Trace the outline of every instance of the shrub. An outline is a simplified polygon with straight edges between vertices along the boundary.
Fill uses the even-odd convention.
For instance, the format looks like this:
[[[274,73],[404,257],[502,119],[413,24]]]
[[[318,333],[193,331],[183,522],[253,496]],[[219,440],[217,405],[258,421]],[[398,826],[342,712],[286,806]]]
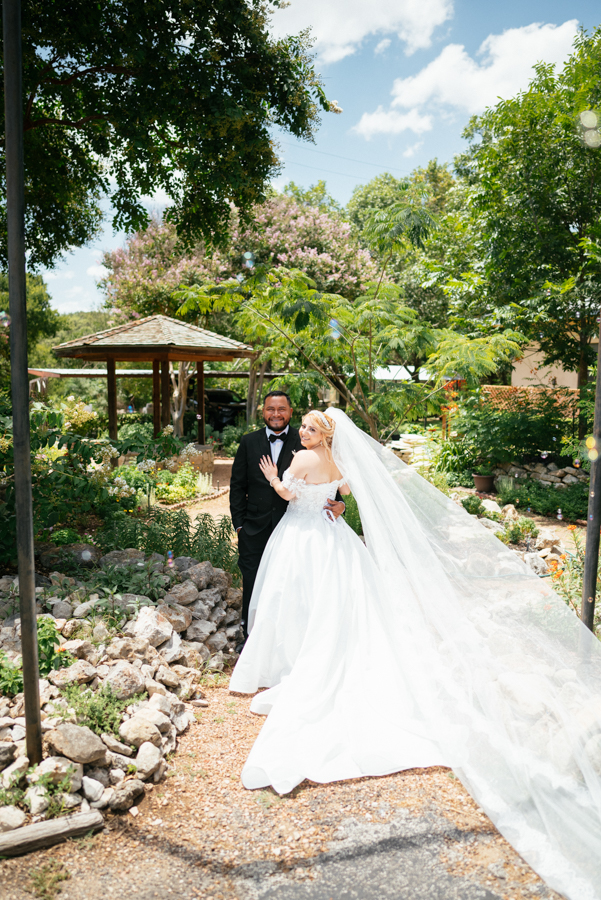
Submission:
[[[481,500],[477,495],[473,494],[462,499],[461,502],[465,510],[472,515],[484,516],[486,514],[486,510]]]
[[[102,569],[95,572],[91,579],[91,585],[96,589],[100,589],[107,592],[107,602],[106,606],[110,608],[110,594],[125,592],[146,596],[155,601],[161,598],[165,591],[165,576],[161,573],[157,572],[152,561],[145,563],[135,561],[128,565],[113,566],[109,565]]]
[[[67,685],[61,692],[75,713],[78,724],[86,726],[99,735],[109,733],[118,736],[118,730],[123,712],[131,702],[131,700],[120,700],[115,697],[110,686],[105,684],[95,691],[76,685]],[[146,694],[137,696],[136,700],[141,700],[145,698]]]
[[[234,540],[235,534],[229,516],[224,516],[217,520],[207,513],[199,515],[193,526],[185,510],[169,511],[154,506],[146,516],[129,516],[124,513],[116,514],[96,535],[96,539],[104,552],[125,547],[137,548],[148,554],[155,552],[165,555],[168,550],[172,550],[174,556],[189,555],[202,561],[208,560],[216,567],[222,568],[239,577],[237,565],[237,551]]]
[[[38,655],[39,673],[41,677],[46,677],[51,671],[71,664],[74,660],[67,652],[59,650],[61,638],[52,619],[48,617],[41,617],[37,621]],[[12,662],[0,651],[0,696],[12,697],[23,691],[22,666]]]
[[[56,529],[52,534],[52,542],[58,545],[62,545],[80,542],[80,537],[77,531],[71,528]]]
[[[507,484],[499,484],[499,496],[502,504],[511,503],[525,510],[529,508],[534,512],[544,516],[555,517],[560,507],[564,519],[574,521],[578,519],[586,519],[588,503],[588,485],[584,483],[571,484],[561,490],[534,480],[528,480],[524,483],[513,487]]]
[[[353,495],[350,494],[343,497],[346,506],[346,510],[344,516],[346,522],[353,530],[358,535],[363,535],[363,528],[358,507],[357,502]]]
[[[519,517],[518,520],[508,523],[505,530],[505,539],[507,543],[517,544],[529,538],[534,538],[538,535],[539,530],[533,520],[526,517]]]
[[[209,493],[213,477],[200,474],[194,470],[189,462],[182,465],[176,473],[168,473],[172,476],[170,480],[157,479],[156,488],[156,497],[167,502],[176,502]]]

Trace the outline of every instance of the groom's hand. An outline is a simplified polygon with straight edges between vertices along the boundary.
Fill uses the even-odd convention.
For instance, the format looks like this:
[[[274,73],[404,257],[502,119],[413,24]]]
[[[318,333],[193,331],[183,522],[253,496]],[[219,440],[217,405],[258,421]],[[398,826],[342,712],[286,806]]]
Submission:
[[[346,507],[344,501],[327,500],[324,508],[331,511],[335,518],[337,518],[344,513]]]

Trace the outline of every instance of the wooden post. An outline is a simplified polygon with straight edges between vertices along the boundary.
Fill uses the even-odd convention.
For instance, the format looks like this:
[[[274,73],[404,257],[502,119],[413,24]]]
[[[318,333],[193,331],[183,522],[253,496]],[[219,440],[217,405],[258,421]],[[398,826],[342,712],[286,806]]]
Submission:
[[[205,394],[204,387],[204,361],[197,361],[197,413],[197,417],[198,435],[198,443],[204,445],[206,440],[205,425],[205,407],[204,398]]]
[[[160,363],[158,359],[153,359],[153,431],[155,439],[160,431],[161,421],[160,396]]]
[[[116,371],[115,360],[109,358],[107,361],[107,388],[108,410],[109,438],[117,441],[118,435],[117,400]]]
[[[594,620],[600,540],[601,516],[601,460],[599,456],[601,449],[601,309],[600,311],[600,326],[598,350],[596,390],[595,395],[592,444],[589,448],[591,462],[590,473],[588,507],[581,613],[582,622],[594,633]]]
[[[163,428],[170,424],[170,392],[169,369],[169,360],[162,360],[161,377],[161,424]]]
[[[39,678],[35,594],[32,491],[27,344],[27,321],[24,219],[25,215],[23,149],[21,26],[21,0],[5,0],[2,4],[5,106],[6,211],[7,219],[11,365],[11,389],[13,414],[15,510],[16,514],[16,545],[18,565],[26,736],[26,751],[31,765],[39,763],[42,757],[42,738],[39,693]]]

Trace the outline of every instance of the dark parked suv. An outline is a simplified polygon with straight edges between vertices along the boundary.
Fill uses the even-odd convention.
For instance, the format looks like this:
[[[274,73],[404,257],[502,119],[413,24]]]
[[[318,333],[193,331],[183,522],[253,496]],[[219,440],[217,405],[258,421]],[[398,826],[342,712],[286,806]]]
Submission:
[[[205,415],[207,423],[214,429],[221,432],[226,425],[236,425],[239,418],[246,415],[246,400],[238,394],[228,389],[208,389],[205,393]]]

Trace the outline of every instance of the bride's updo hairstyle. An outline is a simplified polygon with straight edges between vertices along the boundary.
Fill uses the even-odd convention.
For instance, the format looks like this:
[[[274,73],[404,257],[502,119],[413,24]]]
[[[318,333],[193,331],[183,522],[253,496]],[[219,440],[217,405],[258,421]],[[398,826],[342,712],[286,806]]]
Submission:
[[[317,428],[322,433],[322,443],[326,451],[326,454],[331,461],[332,459],[332,444],[335,428],[335,423],[333,419],[320,411],[316,410],[312,410],[303,417],[303,423],[309,422]]]

